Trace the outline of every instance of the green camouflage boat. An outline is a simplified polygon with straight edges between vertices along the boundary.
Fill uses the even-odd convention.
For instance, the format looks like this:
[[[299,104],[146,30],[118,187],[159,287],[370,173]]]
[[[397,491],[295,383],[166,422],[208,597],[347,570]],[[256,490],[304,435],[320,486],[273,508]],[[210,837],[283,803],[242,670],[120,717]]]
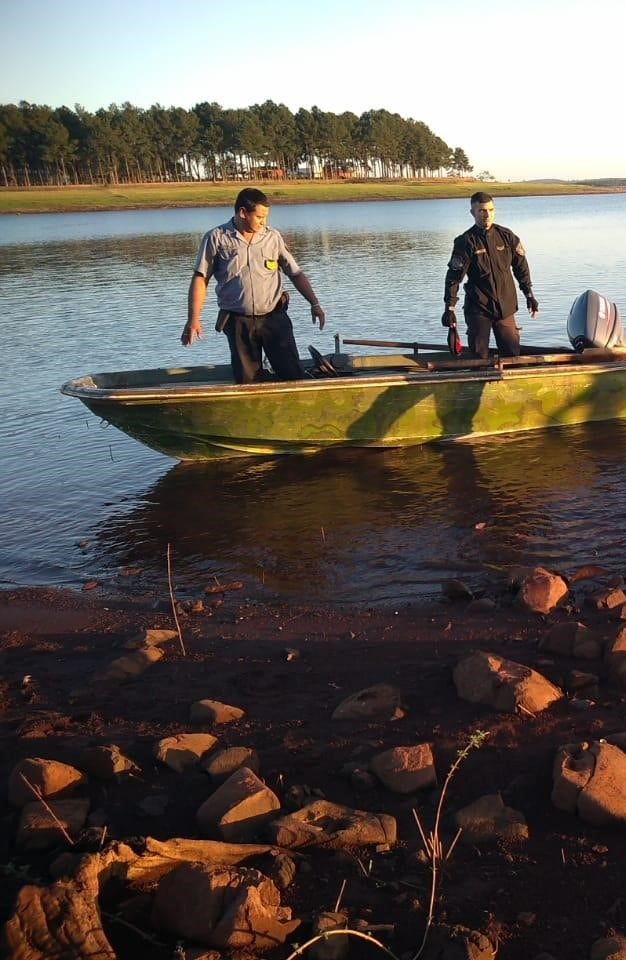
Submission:
[[[313,359],[306,362],[307,378],[300,381],[234,385],[229,364],[92,374],[65,382],[61,392],[80,399],[95,415],[153,449],[180,460],[201,460],[242,455],[304,454],[343,447],[399,447],[626,417],[626,351],[624,347],[556,351],[550,348],[526,348],[520,357],[504,359],[495,355],[484,361],[463,358],[449,359],[440,351],[448,349],[426,344],[346,340],[342,343],[394,348],[393,354],[353,355],[341,352],[337,336],[334,352],[323,357],[311,348]]]

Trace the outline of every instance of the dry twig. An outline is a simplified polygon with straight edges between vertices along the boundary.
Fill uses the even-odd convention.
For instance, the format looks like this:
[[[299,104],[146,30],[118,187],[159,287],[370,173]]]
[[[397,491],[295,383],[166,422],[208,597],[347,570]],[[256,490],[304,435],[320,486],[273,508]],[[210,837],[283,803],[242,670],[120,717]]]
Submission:
[[[173,590],[171,572],[171,546],[169,542],[167,545],[167,559],[168,581],[172,611],[176,627],[183,656],[186,656],[186,651],[183,640],[181,629],[176,610],[176,604]]]

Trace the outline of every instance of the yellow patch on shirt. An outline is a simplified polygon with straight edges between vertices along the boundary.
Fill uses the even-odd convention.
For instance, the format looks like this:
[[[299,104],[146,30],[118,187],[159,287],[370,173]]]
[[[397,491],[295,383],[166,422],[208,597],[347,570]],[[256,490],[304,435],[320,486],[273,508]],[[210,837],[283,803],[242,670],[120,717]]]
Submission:
[[[264,262],[265,267],[270,270],[274,271],[278,269],[278,261],[274,260],[266,259]]]

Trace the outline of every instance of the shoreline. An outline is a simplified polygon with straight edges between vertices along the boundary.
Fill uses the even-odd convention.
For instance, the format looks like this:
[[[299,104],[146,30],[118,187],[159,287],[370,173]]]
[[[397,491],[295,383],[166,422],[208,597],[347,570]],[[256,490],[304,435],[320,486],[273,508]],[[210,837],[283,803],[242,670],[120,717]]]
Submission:
[[[8,215],[109,212],[129,210],[174,209],[198,207],[230,206],[237,192],[247,186],[263,190],[269,195],[272,205],[289,204],[381,201],[388,200],[434,200],[467,198],[472,192],[482,189],[499,197],[569,196],[625,193],[626,187],[593,186],[579,183],[505,182],[491,182],[448,180],[422,181],[245,181],[157,184],[133,184],[51,187],[0,187],[0,216]]]
[[[440,789],[454,761],[476,731],[487,732],[486,742],[467,757],[449,787],[441,827],[447,845],[454,836],[453,814],[485,795],[496,795],[529,824],[525,839],[516,829],[491,841],[459,842],[446,866],[445,883],[436,904],[436,934],[455,924],[488,937],[502,960],[527,960],[542,953],[560,957],[563,941],[572,945],[571,957],[587,957],[596,939],[626,925],[626,908],[620,898],[626,839],[623,829],[592,824],[550,802],[554,757],[564,743],[602,740],[623,729],[624,690],[611,678],[608,658],[590,658],[591,637],[607,651],[620,624],[584,599],[617,579],[598,566],[571,575],[567,599],[545,615],[521,607],[502,584],[471,600],[459,587],[436,602],[387,610],[315,608],[292,602],[252,602],[230,588],[220,595],[203,591],[178,605],[184,651],[177,639],[167,587],[131,597],[106,592],[37,587],[0,591],[0,767],[5,784],[16,765],[35,757],[67,764],[88,774],[75,802],[89,804],[90,817],[70,848],[54,830],[44,846],[32,849],[20,842],[20,810],[9,802],[6,789],[0,797],[2,863],[13,866],[0,874],[0,925],[14,914],[16,898],[25,883],[68,891],[67,873],[59,873],[57,857],[113,855],[121,842],[140,852],[152,839],[193,844],[200,834],[195,814],[217,787],[197,762],[176,770],[155,759],[155,745],[164,738],[192,733],[218,738],[211,754],[232,748],[254,750],[262,782],[278,796],[283,814],[319,799],[396,820],[397,842],[341,848],[314,845],[291,852],[294,874],[280,896],[300,921],[299,942],[309,937],[312,918],[332,908],[339,891],[348,926],[385,924],[378,935],[395,956],[413,955],[422,937],[428,907],[429,873],[412,810],[430,829]],[[475,649],[537,671],[563,691],[563,698],[544,710],[508,712],[459,697],[452,680],[455,665]],[[153,886],[147,890],[113,889],[101,922],[119,960],[170,960],[176,939],[151,928]],[[420,743],[430,743],[439,786],[395,791],[372,774],[371,757]],[[335,719],[332,713],[348,698],[379,683],[399,691],[400,712]],[[136,637],[158,630],[170,632],[155,661],[124,682],[110,675],[111,663],[130,654]],[[192,724],[189,706],[207,697],[244,712],[229,723]],[[101,774],[85,765],[95,750],[116,751],[134,765],[132,773]],[[562,640],[584,621],[586,653],[567,654]],[[264,856],[250,864],[274,877],[275,856]],[[286,960],[290,946],[271,950],[270,960]],[[194,956],[189,942],[181,955]],[[229,949],[214,958],[237,956]],[[560,632],[560,647],[549,641]]]

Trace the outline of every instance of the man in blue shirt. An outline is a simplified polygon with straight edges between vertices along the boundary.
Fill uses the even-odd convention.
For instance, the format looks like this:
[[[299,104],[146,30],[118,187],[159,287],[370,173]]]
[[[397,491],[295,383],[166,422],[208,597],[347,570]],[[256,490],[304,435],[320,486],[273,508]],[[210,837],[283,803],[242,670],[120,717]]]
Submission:
[[[200,245],[188,294],[188,318],[181,337],[182,344],[188,345],[203,337],[201,315],[210,278],[215,277],[219,311],[216,329],[223,330],[228,339],[234,378],[237,383],[250,383],[265,379],[262,356],[264,351],[278,380],[296,380],[304,376],[290,318],[287,312],[288,294],[283,290],[281,273],[285,273],[298,291],[310,304],[313,324],[318,320],[320,329],[324,328],[325,314],[308,279],[288,250],[280,233],[266,224],[270,202],[264,193],[254,188],[245,188],[236,197],[234,218],[205,234]]]

